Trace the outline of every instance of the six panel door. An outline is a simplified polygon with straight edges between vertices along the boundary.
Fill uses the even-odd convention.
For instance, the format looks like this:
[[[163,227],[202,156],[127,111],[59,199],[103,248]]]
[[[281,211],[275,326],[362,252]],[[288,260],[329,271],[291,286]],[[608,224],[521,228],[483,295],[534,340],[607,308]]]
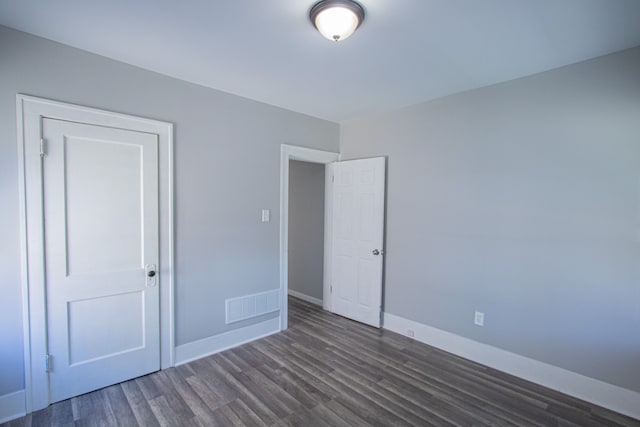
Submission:
[[[331,311],[354,320],[377,327],[381,325],[382,282],[385,179],[385,158],[373,158],[338,162],[333,165],[334,176],[333,189],[333,206],[331,295],[332,299]]]

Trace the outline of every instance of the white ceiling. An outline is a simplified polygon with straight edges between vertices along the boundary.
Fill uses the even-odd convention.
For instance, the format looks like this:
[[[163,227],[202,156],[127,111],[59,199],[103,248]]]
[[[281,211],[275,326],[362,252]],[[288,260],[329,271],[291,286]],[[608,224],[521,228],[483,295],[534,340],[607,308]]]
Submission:
[[[338,122],[373,113],[390,110],[462,91],[532,74],[609,53],[640,45],[640,0],[360,0],[367,13],[364,23],[352,37],[340,43],[332,43],[316,32],[307,16],[313,0],[0,0],[0,24],[167,75],[325,119]]]

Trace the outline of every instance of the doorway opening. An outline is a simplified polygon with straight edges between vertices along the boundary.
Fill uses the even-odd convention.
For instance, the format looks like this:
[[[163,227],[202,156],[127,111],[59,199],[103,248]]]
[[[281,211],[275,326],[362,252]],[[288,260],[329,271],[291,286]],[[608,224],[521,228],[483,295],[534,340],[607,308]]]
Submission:
[[[295,160],[289,160],[289,214],[288,227],[289,231],[288,240],[289,255],[288,270],[288,294],[313,304],[322,306],[324,297],[323,293],[324,259],[324,227],[325,217],[324,213],[325,195],[325,165]]]
[[[339,153],[330,152],[283,144],[281,148],[281,177],[280,236],[280,288],[281,292],[280,329],[284,330],[288,328],[289,263],[289,228],[290,168],[291,162],[303,162],[315,164],[305,166],[316,166],[314,173],[318,173],[317,167],[325,168],[327,164],[338,161]],[[324,309],[330,309],[330,298],[326,297],[329,293],[329,283],[328,279],[330,268],[330,245],[326,244],[331,235],[331,224],[329,212],[331,212],[330,195],[325,191],[322,216],[323,220],[322,241],[309,244],[318,244],[310,253],[318,254],[318,248],[322,246],[322,275],[316,273],[314,281],[316,287],[320,276],[322,281],[322,304]],[[305,164],[295,164],[294,175],[299,168],[304,172]],[[326,187],[327,174],[323,173],[324,179],[323,185]],[[317,226],[314,235],[319,237]],[[293,292],[305,292],[294,289]],[[317,289],[315,295],[318,296]]]
[[[322,282],[322,308],[337,314],[379,328],[381,324],[384,239],[384,214],[386,175],[386,158],[380,157],[339,161],[339,154],[292,146],[283,145],[281,151],[281,180],[280,267],[281,293],[280,330],[288,328],[288,297],[290,286],[289,280],[302,270],[302,281]],[[294,192],[312,191],[320,184],[311,182],[291,184],[290,180],[304,165],[293,164],[294,175],[290,175],[292,161],[318,163],[325,169],[324,180],[325,185],[324,204],[324,227],[322,240],[316,224],[316,231],[310,230],[312,224],[303,222],[302,229],[295,230],[293,238],[298,240],[302,234],[302,241],[290,241],[289,234],[290,198]],[[310,216],[309,206],[301,206],[293,216],[300,220],[299,216]],[[291,245],[318,245],[302,254],[293,252],[296,248]],[[309,257],[316,257],[310,262],[316,273],[304,269]],[[319,251],[323,254],[322,280],[319,273]],[[293,261],[292,256],[303,263],[290,270],[289,265]],[[318,212],[314,212],[314,223],[319,224]],[[311,204],[308,200],[295,200],[296,204],[301,202]],[[320,251],[320,241],[324,241],[324,249]],[[315,199],[318,195],[302,195]],[[318,242],[305,241],[308,237]],[[309,170],[301,173],[312,174]],[[301,292],[294,288],[294,292]]]

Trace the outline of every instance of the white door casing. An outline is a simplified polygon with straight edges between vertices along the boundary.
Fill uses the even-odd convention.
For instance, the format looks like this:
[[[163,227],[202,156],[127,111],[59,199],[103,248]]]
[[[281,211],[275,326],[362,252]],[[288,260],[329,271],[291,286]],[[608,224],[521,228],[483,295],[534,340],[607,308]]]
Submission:
[[[50,296],[52,304],[67,305],[66,310],[59,311],[72,319],[71,332],[78,337],[91,331],[83,325],[74,329],[73,319],[93,318],[93,333],[106,334],[104,326],[101,333],[97,318],[113,310],[110,305],[138,307],[138,311],[119,320],[126,324],[137,316],[139,321],[147,296],[156,301],[146,307],[148,314],[159,313],[160,337],[150,338],[147,329],[138,329],[109,343],[99,343],[98,347],[87,350],[73,349],[74,369],[95,362],[106,353],[129,353],[143,333],[146,347],[160,347],[159,366],[163,369],[173,366],[173,172],[172,168],[173,130],[172,124],[23,95],[17,95],[17,116],[21,221],[22,271],[26,411],[30,412],[46,407],[49,403],[49,377],[45,370],[45,356],[48,352],[47,339],[47,317],[46,280],[50,272],[45,267],[45,250],[55,260],[63,251],[45,246],[45,191],[49,178],[44,175],[54,171],[43,167],[49,159],[41,159],[41,139],[46,126],[59,121],[71,122],[77,128],[86,125],[103,127],[106,132],[125,134],[130,131],[143,140],[142,145],[154,140],[157,147],[156,159],[144,159],[145,153],[136,165],[129,162],[125,172],[114,180],[121,186],[139,170],[141,183],[148,179],[140,168],[147,160],[155,163],[159,175],[155,176],[157,204],[145,192],[143,204],[159,206],[156,225],[147,226],[141,244],[147,247],[138,254],[138,259],[147,269],[135,268],[131,275],[142,279],[142,287],[116,290],[115,295],[101,299],[86,289],[78,289],[73,301],[82,300],[82,304],[63,303],[69,295],[58,294]],[[101,266],[125,266],[131,258],[131,252],[120,253],[104,250],[73,252],[73,248],[86,247],[91,237],[99,237],[100,227],[86,234],[78,233],[79,228],[69,232],[65,239],[70,241],[71,255],[62,266],[70,272],[65,281],[74,279],[74,275],[91,277],[90,284],[100,287]],[[85,222],[97,221],[101,213],[98,205],[108,202],[81,185],[70,191],[67,203],[82,197],[98,197],[93,210],[79,210],[71,206],[69,213],[76,211],[75,218]],[[117,218],[102,217],[129,233],[116,237],[133,242],[131,230],[142,227],[146,212],[142,212],[133,222],[117,214],[118,209],[112,209]],[[127,163],[130,155],[137,149],[125,144],[115,150],[106,150],[105,163],[95,162],[93,167],[122,162]],[[77,160],[91,157],[79,140],[71,138],[68,163],[78,166]],[[155,289],[147,293],[145,273],[154,266],[145,265],[151,260],[146,254],[155,253],[156,264]],[[58,202],[58,207],[46,206],[50,221],[60,214],[60,199],[56,197],[51,201]],[[130,203],[141,190],[134,185],[126,190],[125,203]],[[54,325],[67,320],[52,308],[49,318]],[[73,166],[68,170],[79,176],[88,175],[89,171]],[[154,250],[151,235],[154,228],[159,236],[158,245]],[[128,275],[126,268],[114,273],[113,279]],[[51,366],[56,373],[59,360],[55,355]],[[93,141],[93,149],[97,146],[104,150],[106,144]],[[106,261],[95,262],[98,257],[107,257]],[[61,345],[53,340],[53,347]]]
[[[158,264],[158,135],[140,132],[44,118],[42,122],[42,132],[47,151],[43,157],[45,268],[50,404],[62,400],[159,370],[160,364],[159,294],[155,269]]]
[[[381,326],[382,284],[384,241],[385,158],[372,158],[338,162],[331,165],[333,176],[332,230],[331,311],[354,320],[377,327]]]

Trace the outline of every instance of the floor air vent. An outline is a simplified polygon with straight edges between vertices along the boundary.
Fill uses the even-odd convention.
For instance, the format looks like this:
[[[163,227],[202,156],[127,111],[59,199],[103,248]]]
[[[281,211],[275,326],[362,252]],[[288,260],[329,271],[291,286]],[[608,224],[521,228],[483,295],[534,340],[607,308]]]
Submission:
[[[228,299],[226,301],[226,322],[227,324],[247,319],[280,310],[280,291],[277,289],[270,291]]]

